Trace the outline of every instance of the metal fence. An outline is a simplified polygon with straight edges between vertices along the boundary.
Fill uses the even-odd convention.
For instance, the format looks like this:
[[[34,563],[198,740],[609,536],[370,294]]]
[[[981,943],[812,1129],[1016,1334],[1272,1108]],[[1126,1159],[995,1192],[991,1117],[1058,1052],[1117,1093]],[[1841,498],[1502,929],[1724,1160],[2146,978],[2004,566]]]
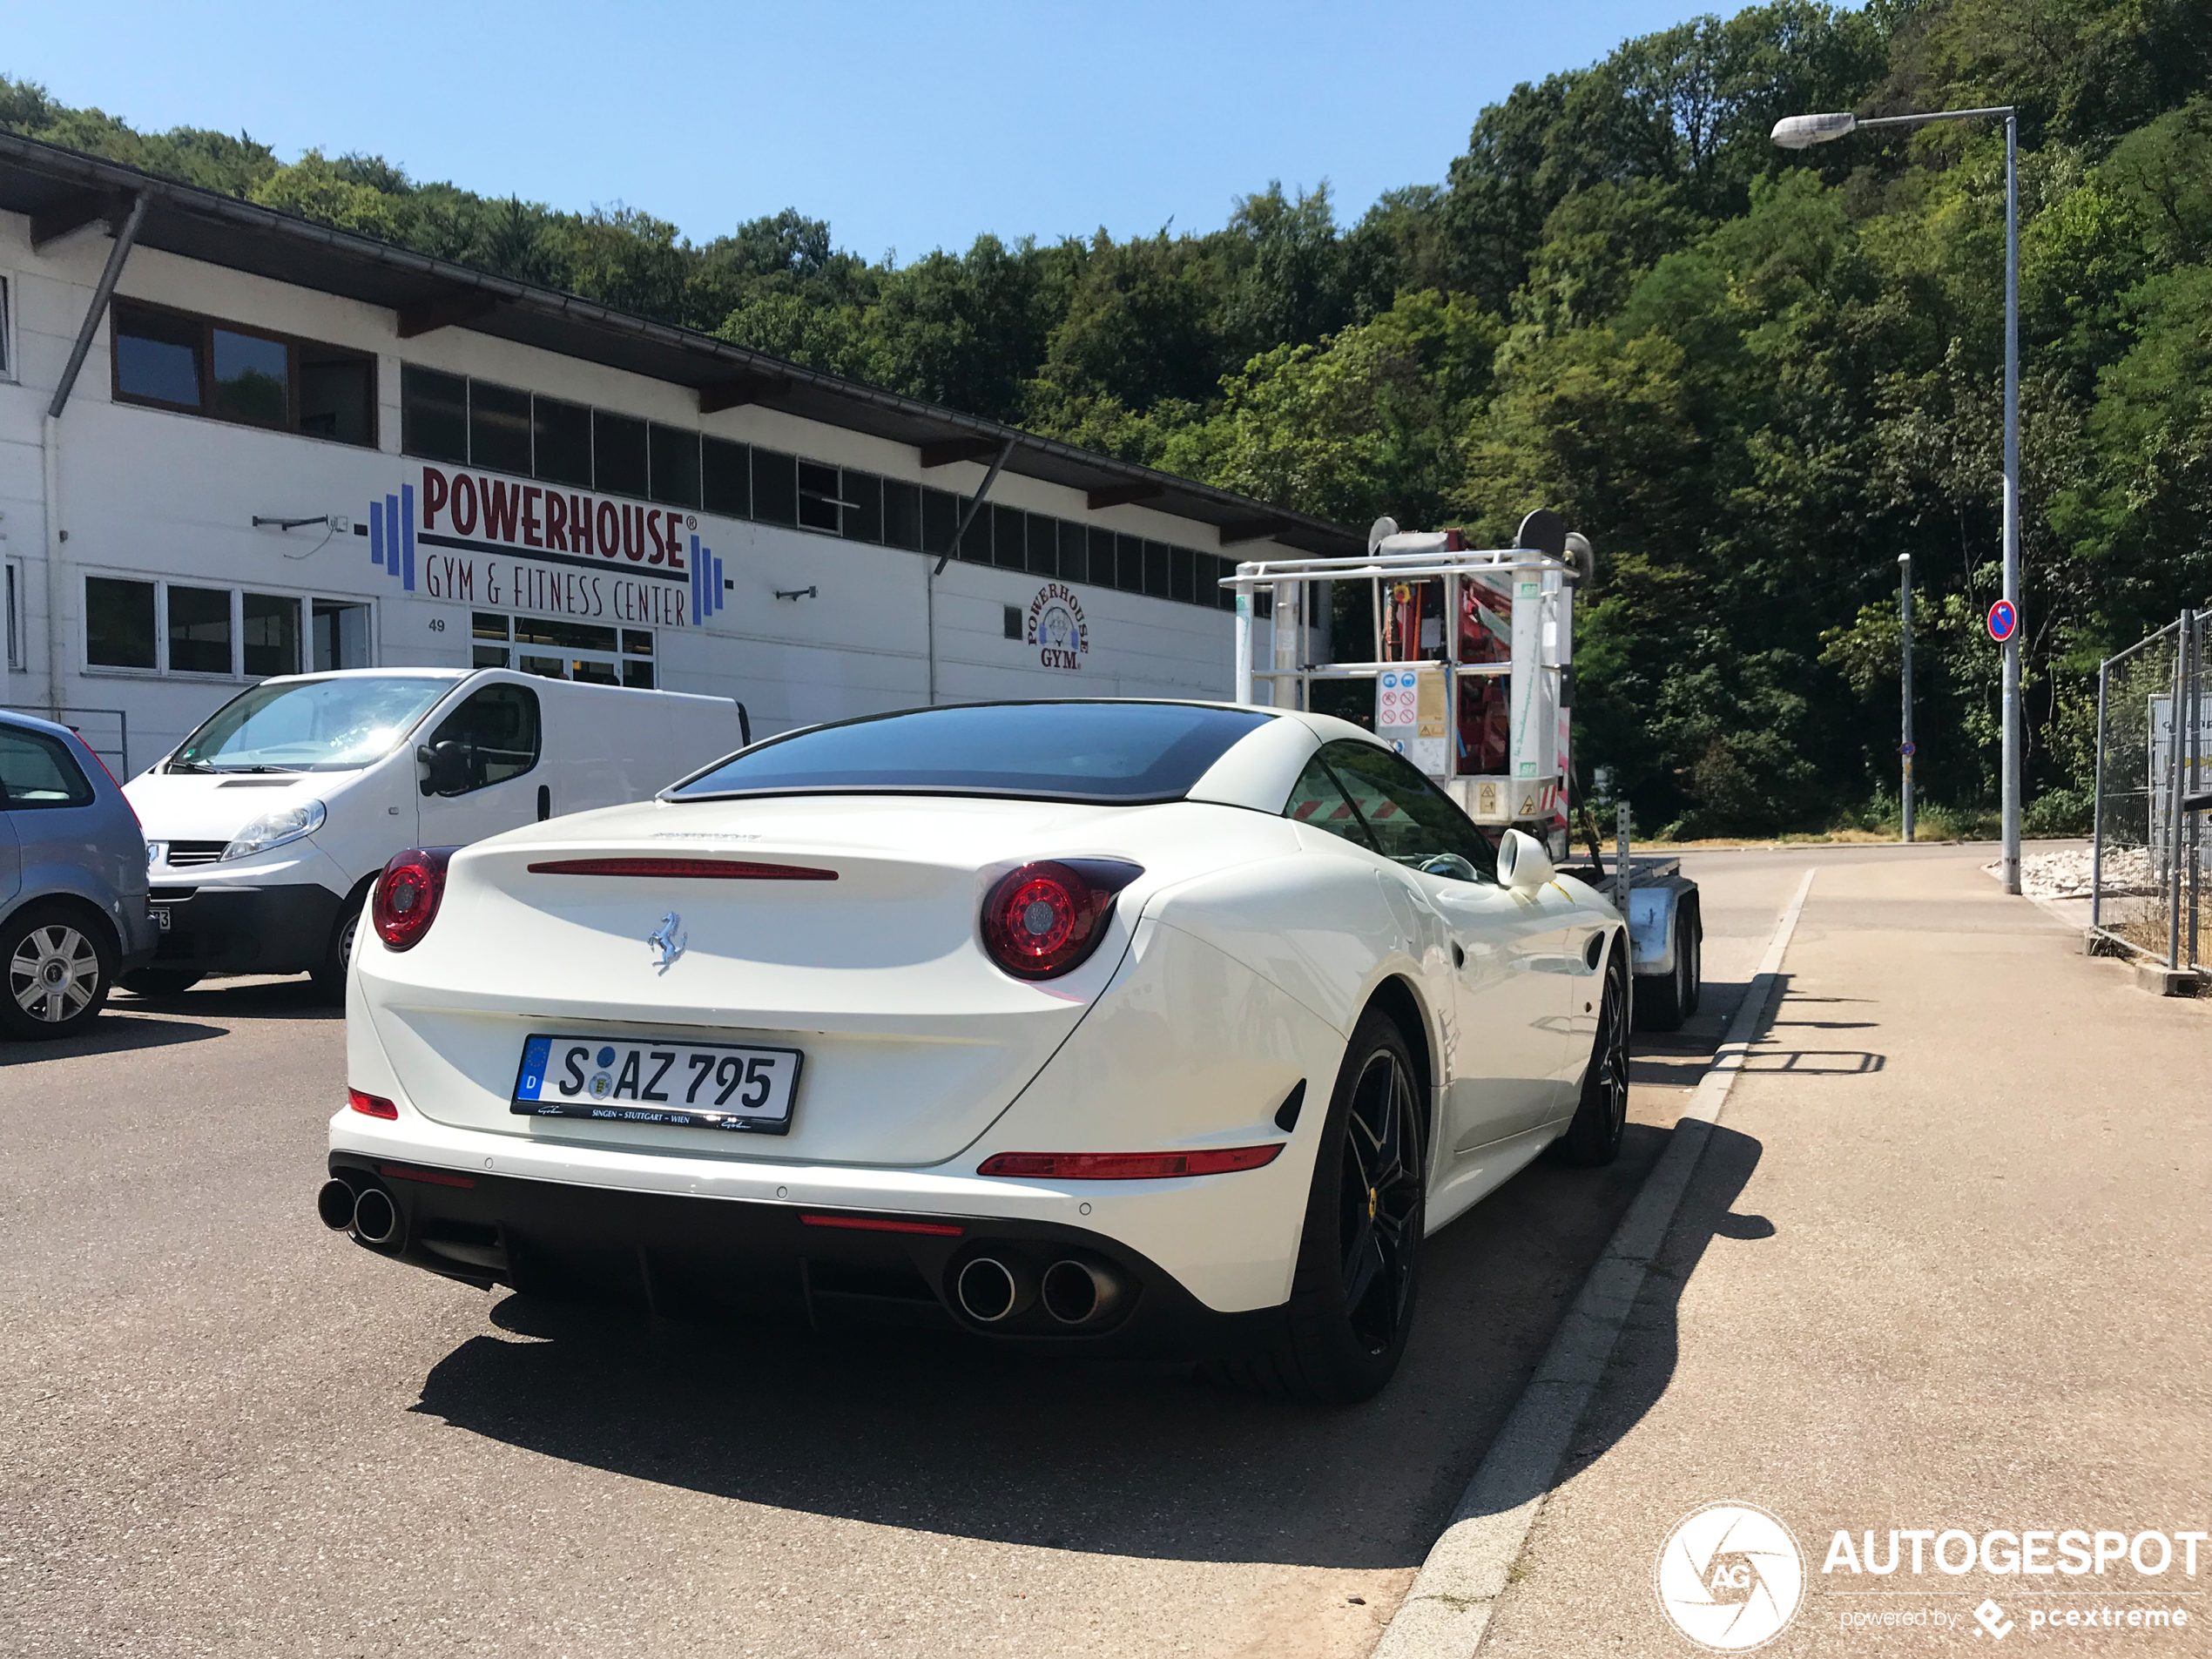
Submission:
[[[127,713],[120,710],[66,707],[58,711],[58,722],[68,726],[102,759],[118,783],[130,779]],[[11,705],[12,711],[45,719],[56,719],[56,712],[44,705]]]
[[[2205,659],[2212,610],[2183,611],[2171,624],[2100,664],[2096,785],[2091,877],[2093,947],[2157,963],[2168,969],[2204,972],[2212,957],[2212,943],[2201,930],[2210,921],[2201,887],[2212,857],[2212,706]]]

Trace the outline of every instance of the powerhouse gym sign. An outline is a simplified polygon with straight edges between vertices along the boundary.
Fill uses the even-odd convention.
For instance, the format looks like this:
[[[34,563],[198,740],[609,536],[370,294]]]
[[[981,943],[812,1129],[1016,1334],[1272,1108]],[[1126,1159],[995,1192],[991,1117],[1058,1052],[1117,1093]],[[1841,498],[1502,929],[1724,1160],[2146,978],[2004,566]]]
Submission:
[[[658,626],[692,626],[723,609],[725,585],[720,557],[700,542],[695,514],[487,474],[424,465],[396,492],[373,502],[355,533],[368,540],[370,563],[403,590],[440,599]]]

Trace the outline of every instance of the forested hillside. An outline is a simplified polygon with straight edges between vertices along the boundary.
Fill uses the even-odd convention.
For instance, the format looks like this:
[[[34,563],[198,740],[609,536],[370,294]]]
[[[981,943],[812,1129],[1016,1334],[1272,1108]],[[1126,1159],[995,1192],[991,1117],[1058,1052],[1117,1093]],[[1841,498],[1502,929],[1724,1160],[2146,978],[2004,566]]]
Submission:
[[[413,179],[380,158],[310,153],[288,165],[251,138],[187,129],[151,135],[0,77],[0,125],[616,305],[1359,525],[1379,514],[1503,536],[1530,505],[1558,505],[1600,548],[1599,600],[1581,631],[1583,765],[1608,765],[1645,825],[1704,834],[1806,827],[1895,810],[1898,554],[1912,553],[1919,595],[1919,771],[1924,799],[1972,813],[1995,798],[1997,658],[1979,621],[1998,589],[2003,272],[2001,127],[1987,122],[1860,137],[1794,156],[1767,141],[1778,115],[1827,108],[1876,113],[2013,102],[2021,108],[2025,541],[2030,830],[2072,828],[2085,812],[2096,658],[2212,593],[2212,11],[2206,0],[1877,0],[1861,12],[1781,1],[1639,38],[1480,111],[1447,179],[1395,190],[1343,225],[1325,189],[1247,196],[1219,231],[1127,240],[980,239],[894,267],[839,250],[828,226],[792,209],[698,245],[642,210],[571,213]]]

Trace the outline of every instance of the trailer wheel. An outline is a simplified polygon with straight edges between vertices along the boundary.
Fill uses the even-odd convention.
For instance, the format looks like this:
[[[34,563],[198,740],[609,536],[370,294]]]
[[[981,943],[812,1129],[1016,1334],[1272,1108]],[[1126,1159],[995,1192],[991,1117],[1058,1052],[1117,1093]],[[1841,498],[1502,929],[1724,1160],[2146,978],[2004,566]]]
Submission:
[[[1672,947],[1673,971],[1663,978],[1647,978],[1638,984],[1635,1006],[1637,1027],[1662,1032],[1677,1030],[1696,1010],[1702,997],[1702,920],[1694,902],[1676,906]]]

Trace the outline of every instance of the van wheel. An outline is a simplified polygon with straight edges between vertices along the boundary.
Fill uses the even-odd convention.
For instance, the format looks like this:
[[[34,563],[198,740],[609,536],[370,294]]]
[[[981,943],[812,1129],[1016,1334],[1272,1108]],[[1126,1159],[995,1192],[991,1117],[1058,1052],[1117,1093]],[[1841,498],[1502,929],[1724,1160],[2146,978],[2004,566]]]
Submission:
[[[19,1038],[63,1038],[78,1035],[98,1017],[113,981],[116,950],[106,929],[84,913],[65,906],[33,904],[0,925],[0,1033]]]
[[[334,921],[322,964],[310,972],[316,992],[323,1000],[343,1004],[352,956],[366,902],[375,879],[374,875],[360,884],[346,901]]]
[[[123,988],[141,997],[163,998],[177,995],[196,985],[204,976],[200,972],[192,969],[145,968],[122,975],[119,981]]]

